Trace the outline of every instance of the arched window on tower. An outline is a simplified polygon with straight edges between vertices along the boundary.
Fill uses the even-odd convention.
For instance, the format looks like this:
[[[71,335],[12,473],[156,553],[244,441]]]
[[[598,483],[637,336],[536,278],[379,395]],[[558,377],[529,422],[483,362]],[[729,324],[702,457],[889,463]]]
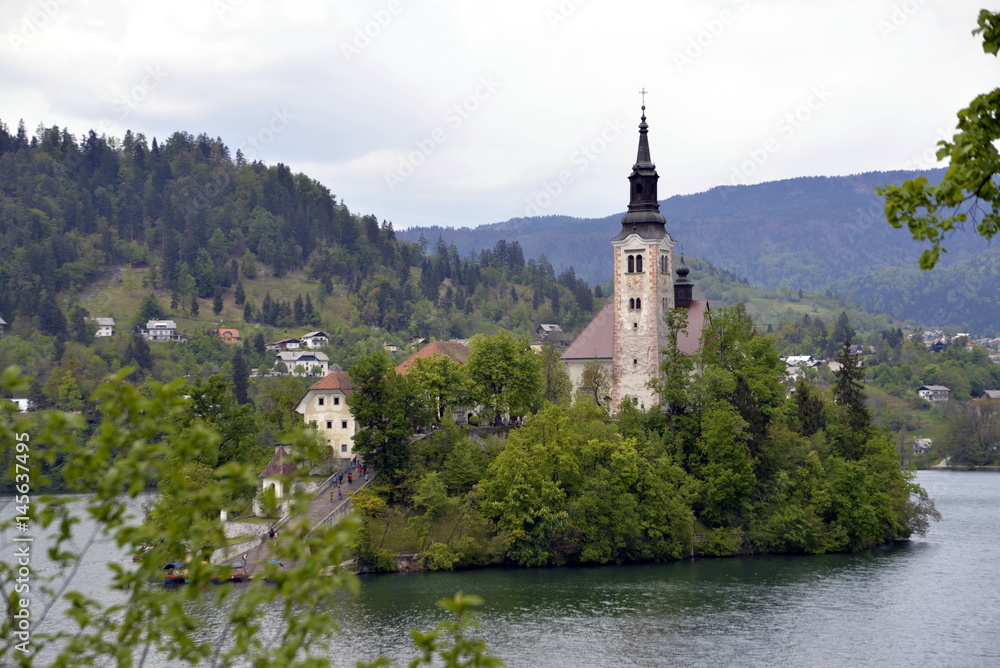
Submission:
[[[629,255],[627,259],[627,269],[628,273],[634,273],[635,269],[635,256]]]
[[[637,309],[637,310],[642,308],[641,302],[641,298],[636,298],[635,303],[635,309]]]
[[[635,271],[640,273],[643,272],[643,259],[641,255],[636,255],[636,266]]]
[[[660,272],[663,274],[667,274],[669,270],[668,267],[668,260],[666,255],[660,255]]]
[[[637,183],[636,186],[636,192],[637,194],[641,194],[643,190],[642,188],[642,184],[641,183]]]
[[[629,302],[629,307],[630,311],[635,309],[635,299],[630,297]]]

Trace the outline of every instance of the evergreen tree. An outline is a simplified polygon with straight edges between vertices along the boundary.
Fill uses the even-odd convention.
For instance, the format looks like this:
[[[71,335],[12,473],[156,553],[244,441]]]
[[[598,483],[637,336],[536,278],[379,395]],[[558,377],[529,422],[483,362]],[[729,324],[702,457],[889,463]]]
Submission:
[[[843,454],[850,459],[860,457],[863,444],[870,430],[871,422],[871,415],[865,403],[865,390],[862,383],[865,373],[861,365],[860,354],[851,353],[851,340],[847,339],[835,360],[840,366],[834,373],[836,379],[833,388],[834,401],[845,413],[846,431],[840,440]]]
[[[795,386],[794,398],[799,425],[799,433],[803,436],[809,436],[825,428],[826,423],[823,400],[803,378],[799,378]]]
[[[244,306],[243,314],[243,318],[244,322],[249,323],[254,322],[254,315],[253,308],[251,302],[247,301]]]
[[[245,302],[246,297],[243,286],[242,281],[238,280],[236,284],[234,295],[234,301],[236,305],[242,306]]]
[[[125,357],[127,364],[133,364],[138,367],[141,371],[150,371],[153,369],[154,359],[146,339],[136,331],[132,333],[132,336],[127,348]]]
[[[238,403],[242,405],[249,403],[249,385],[250,367],[246,358],[242,345],[238,345],[234,353],[232,362],[233,372],[233,392]]]
[[[197,296],[196,294],[193,294],[191,298],[190,312],[193,316],[197,317],[199,313],[200,308]]]
[[[224,303],[222,294],[221,289],[217,289],[213,301],[213,312],[216,316],[220,315],[224,307]]]

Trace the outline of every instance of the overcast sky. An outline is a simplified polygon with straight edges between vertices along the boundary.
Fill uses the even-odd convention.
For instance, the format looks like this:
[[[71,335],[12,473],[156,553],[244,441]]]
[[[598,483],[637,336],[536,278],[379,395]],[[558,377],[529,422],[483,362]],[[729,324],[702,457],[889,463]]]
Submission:
[[[1000,65],[971,33],[980,7],[1000,8],[993,0],[354,0],[350,2],[247,0],[172,0],[166,3],[99,0],[4,0],[0,7],[0,118],[13,130],[22,118],[31,132],[40,124],[67,127],[79,137],[92,128],[120,137],[127,128],[161,140],[178,130],[218,137],[250,158],[288,165],[323,182],[354,211],[390,220],[399,228],[422,225],[474,226],[525,215],[554,214],[595,217],[624,210],[628,193],[626,178],[635,157],[641,89],[645,89],[652,155],[660,175],[659,197],[698,192],[722,184],[759,182],[805,175],[840,175],[867,171],[935,166],[932,146],[954,128],[956,111],[1000,81]]]

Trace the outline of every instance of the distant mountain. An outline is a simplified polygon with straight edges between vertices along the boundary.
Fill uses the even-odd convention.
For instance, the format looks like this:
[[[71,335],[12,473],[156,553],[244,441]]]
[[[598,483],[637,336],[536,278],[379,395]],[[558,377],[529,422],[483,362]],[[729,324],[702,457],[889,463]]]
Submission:
[[[947,267],[939,267],[931,271],[923,271],[917,268],[885,268],[875,272],[842,280],[832,286],[833,291],[850,299],[873,312],[885,313],[904,320],[912,320],[924,326],[952,326],[983,335],[994,336],[1000,333],[1000,248],[988,248],[978,255]]]
[[[804,177],[747,186],[720,186],[698,194],[675,196],[660,202],[669,231],[686,254],[699,257],[744,278],[756,287],[825,290],[848,279],[891,268],[915,268],[922,246],[912,241],[906,230],[895,230],[885,222],[882,199],[874,194],[875,187],[924,175],[933,182],[939,180],[944,170],[875,172],[839,177]],[[402,239],[417,241],[422,234],[432,245],[440,235],[446,243],[454,243],[461,255],[493,246],[499,240],[518,241],[527,258],[545,255],[557,272],[573,265],[577,276],[593,284],[610,281],[611,255],[608,243],[620,222],[622,212],[601,218],[576,218],[561,216],[518,218],[473,229],[430,227],[396,231]],[[978,235],[957,233],[949,240],[941,268],[956,264],[986,250],[986,245]]]

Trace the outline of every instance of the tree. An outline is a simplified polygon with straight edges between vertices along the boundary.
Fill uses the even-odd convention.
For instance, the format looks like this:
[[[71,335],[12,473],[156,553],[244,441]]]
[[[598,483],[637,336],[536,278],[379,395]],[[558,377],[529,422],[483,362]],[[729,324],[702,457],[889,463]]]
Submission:
[[[577,390],[577,398],[584,397],[592,401],[597,405],[606,409],[609,404],[613,378],[611,370],[603,363],[595,358],[585,365],[581,375],[580,384]]]
[[[540,357],[540,368],[542,376],[543,400],[556,404],[566,405],[571,401],[572,384],[564,364],[560,358],[560,351],[550,342],[544,342],[542,346]]]
[[[415,386],[425,397],[434,414],[435,421],[441,423],[451,408],[461,405],[467,398],[467,380],[463,370],[463,365],[444,355],[437,354],[427,358],[417,358],[407,373]]]
[[[687,409],[690,399],[688,391],[691,374],[694,369],[694,359],[681,351],[677,343],[679,334],[686,333],[688,322],[688,309],[671,309],[664,314],[664,321],[667,325],[668,341],[667,349],[661,350],[660,377],[654,384],[659,396],[661,405],[669,415],[672,431],[676,431],[676,419]]]
[[[192,294],[191,298],[190,309],[191,314],[196,317],[198,316],[200,308],[198,298],[196,294]]]
[[[361,360],[350,369],[352,392],[346,399],[360,430],[354,437],[354,449],[363,459],[396,483],[402,480],[403,472],[409,463],[411,452],[410,440],[415,432],[414,425],[427,423],[430,412],[412,381],[406,376],[396,374],[391,358],[382,350]]]
[[[224,305],[221,289],[217,289],[214,296],[213,303],[213,311],[214,315],[218,316],[222,312]]]
[[[16,415],[13,404],[0,402],[0,453],[31,453],[32,480],[40,480],[39,459],[61,462],[69,489],[81,494],[82,512],[61,497],[32,497],[33,525],[53,538],[47,546],[63,567],[31,571],[31,598],[14,594],[19,565],[16,560],[0,560],[0,594],[7,605],[0,626],[0,662],[4,665],[131,665],[155,654],[169,659],[170,665],[258,666],[268,668],[328,665],[331,641],[337,630],[336,616],[329,614],[329,603],[345,588],[358,593],[358,576],[341,567],[358,532],[359,520],[349,516],[332,524],[288,523],[268,549],[285,567],[267,566],[263,574],[279,583],[274,587],[245,587],[224,593],[233,600],[217,607],[219,591],[209,585],[219,566],[200,560],[205,547],[227,543],[219,517],[220,503],[256,483],[257,467],[235,460],[214,468],[207,479],[194,481],[167,463],[172,459],[200,458],[219,445],[221,436],[211,423],[196,416],[202,408],[182,396],[189,390],[179,381],[140,392],[126,381],[124,371],[98,389],[101,423],[88,440],[80,437],[86,422],[80,417],[50,412],[36,414],[37,423]],[[468,635],[477,598],[458,596],[441,604],[455,616],[428,633],[413,633],[420,656],[412,664],[483,667],[502,665],[481,642]],[[145,555],[127,570],[108,563],[106,586],[115,593],[111,606],[74,590],[73,578],[97,535],[106,536],[125,552]],[[293,472],[287,477],[288,499],[297,515],[308,511],[310,497],[305,491],[309,462],[318,460],[323,450],[302,428],[290,435]],[[148,498],[150,512],[170,518],[163,525],[136,521],[132,508],[154,469],[171,479],[171,492]],[[185,554],[193,554],[186,571],[192,585],[164,598],[161,566]],[[26,380],[10,368],[0,376],[0,391],[18,396],[26,391]],[[286,610],[279,631],[261,633],[266,615],[276,608]],[[100,534],[80,535],[79,512],[98,519]],[[53,629],[21,639],[17,619],[31,619],[33,629]],[[48,617],[63,609],[71,611],[57,620]],[[204,606],[216,606],[212,615],[204,615]],[[388,665],[383,658],[366,667]],[[205,401],[213,403],[222,397],[214,394]]]
[[[469,359],[466,367],[470,381],[474,400],[483,405],[486,413],[498,424],[505,416],[525,414],[538,405],[542,389],[540,380],[538,356],[531,350],[526,339],[516,337],[505,329],[491,336],[477,336],[471,342]]]
[[[133,332],[126,351],[125,360],[128,364],[133,364],[143,371],[150,371],[153,369],[154,359],[145,337],[137,332]]]
[[[243,305],[245,303],[246,297],[243,285],[241,280],[237,280],[236,287],[234,293],[234,300],[235,304],[239,305]]]
[[[857,458],[862,454],[861,449],[866,438],[869,434],[871,425],[871,415],[865,403],[865,389],[862,383],[865,373],[861,363],[860,354],[851,353],[852,343],[848,339],[835,359],[840,367],[833,373],[836,379],[833,388],[833,400],[844,411],[847,430],[840,439],[843,453],[847,458]]]
[[[249,384],[250,368],[243,349],[242,345],[237,345],[236,349],[233,355],[233,393],[240,405],[249,403]]]
[[[1000,173],[1000,125],[997,121],[1000,110],[1000,87],[974,98],[967,107],[959,111],[957,130],[950,141],[943,140],[938,143],[937,159],[950,161],[947,170],[940,184],[929,186],[925,176],[909,180],[900,185],[887,185],[876,190],[885,200],[885,211],[889,224],[896,228],[907,227],[914,240],[930,242],[930,248],[923,251],[919,262],[921,269],[933,269],[944,249],[944,241],[951,232],[971,219],[978,234],[990,240],[1000,229],[1000,185],[995,177]],[[978,27],[972,34],[983,34],[983,52],[996,56],[1000,47],[1000,14],[983,9],[979,14]]]

